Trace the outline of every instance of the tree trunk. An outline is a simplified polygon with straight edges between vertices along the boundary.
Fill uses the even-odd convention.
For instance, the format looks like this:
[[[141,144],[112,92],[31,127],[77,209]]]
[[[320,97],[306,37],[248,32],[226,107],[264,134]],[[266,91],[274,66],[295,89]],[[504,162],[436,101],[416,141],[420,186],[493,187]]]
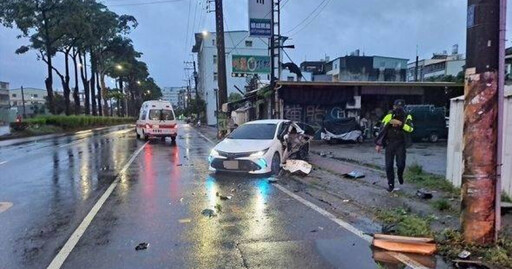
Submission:
[[[95,79],[96,67],[96,56],[95,56],[93,51],[91,49],[90,53],[91,73],[90,85],[91,95],[92,114],[93,116],[97,116],[97,112],[96,93],[95,89],[96,85]]]
[[[55,107],[53,89],[53,72],[52,59],[51,44],[49,40],[47,39],[45,44],[45,48],[47,56],[47,77],[45,80],[45,84],[47,92],[48,104],[50,112],[50,113],[55,114]],[[41,14],[43,19],[44,28],[46,36],[47,37],[49,37],[48,20],[46,14],[47,13],[43,10]]]
[[[108,114],[109,116],[109,107],[107,98],[108,92],[108,90],[105,83],[105,75],[102,73],[100,73],[98,78],[100,85],[101,89],[101,93],[103,97],[103,115],[107,116]]]
[[[70,115],[70,89],[69,84],[70,80],[69,71],[69,51],[68,49],[65,53],[65,76],[63,82],[64,99],[65,103],[65,113],[66,115]]]
[[[79,91],[78,74],[78,70],[77,61],[76,56],[77,58],[77,52],[76,54],[75,49],[73,49],[73,55],[72,60],[73,58],[74,72],[74,87],[73,91],[74,105],[74,113],[75,115],[79,115],[80,113],[80,104]]]
[[[119,104],[121,106],[120,111],[118,108],[118,115],[120,116],[124,116],[125,110],[125,103],[126,95],[123,99],[118,101],[118,106],[119,108]],[[121,93],[125,94],[124,93],[123,85],[123,81],[122,77],[119,77],[119,86]],[[119,103],[120,101],[122,103],[120,104]]]
[[[86,115],[90,115],[90,96],[88,79],[87,78],[86,54],[84,51],[83,56],[83,61],[81,53],[79,53],[80,69],[82,81],[84,88],[84,105],[85,111],[84,111]]]
[[[100,86],[99,78],[99,74],[100,73],[96,72],[96,80],[97,98],[98,112],[99,116],[103,116],[102,103],[101,104],[102,98],[102,89]]]

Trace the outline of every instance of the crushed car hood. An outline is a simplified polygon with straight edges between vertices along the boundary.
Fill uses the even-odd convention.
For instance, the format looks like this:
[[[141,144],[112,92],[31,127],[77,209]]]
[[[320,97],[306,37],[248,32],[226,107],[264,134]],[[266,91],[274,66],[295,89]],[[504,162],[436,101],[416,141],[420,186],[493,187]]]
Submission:
[[[224,139],[223,141],[216,145],[214,149],[218,151],[233,153],[254,152],[267,149],[273,144],[273,140],[256,140],[234,139]]]

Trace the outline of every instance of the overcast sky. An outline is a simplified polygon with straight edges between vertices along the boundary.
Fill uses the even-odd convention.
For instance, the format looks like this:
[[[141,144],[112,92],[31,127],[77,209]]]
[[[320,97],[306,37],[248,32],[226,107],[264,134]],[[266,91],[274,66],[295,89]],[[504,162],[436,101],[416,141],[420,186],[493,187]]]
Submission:
[[[333,59],[359,49],[367,55],[378,55],[414,59],[418,45],[420,58],[429,57],[435,52],[451,51],[452,45],[459,44],[459,52],[465,52],[466,21],[467,0],[282,0],[282,33],[291,37],[289,44],[294,44],[296,48],[287,52],[297,64],[305,60],[318,60],[328,56]],[[119,14],[131,14],[137,18],[139,25],[129,36],[134,42],[136,49],[144,53],[142,58],[149,66],[150,72],[160,86],[178,86],[185,85],[184,61],[192,60],[191,50],[193,39],[193,33],[203,30],[215,31],[214,13],[206,13],[206,0],[103,0],[108,7]],[[15,49],[28,42],[23,39],[16,39],[19,30],[0,27],[0,80],[10,82],[13,89],[22,86],[43,88],[46,71],[44,63],[37,60],[33,51],[23,55],[14,54]],[[248,30],[247,0],[224,0],[225,30]],[[512,46],[510,31],[507,34],[507,47]],[[510,29],[512,25],[512,16],[508,16],[507,26]],[[56,76],[54,82],[55,88],[61,88]],[[512,0],[507,0],[510,11],[512,7]]]

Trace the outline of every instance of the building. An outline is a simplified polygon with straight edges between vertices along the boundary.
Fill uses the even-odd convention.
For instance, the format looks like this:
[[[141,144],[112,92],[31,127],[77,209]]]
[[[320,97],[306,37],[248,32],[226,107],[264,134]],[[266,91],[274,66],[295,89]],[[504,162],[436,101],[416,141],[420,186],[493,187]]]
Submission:
[[[22,94],[21,88],[11,89],[9,94],[10,96],[10,105],[17,108],[18,113],[23,113],[23,100],[24,98],[25,110],[25,114],[28,116],[45,113],[45,109],[47,93],[45,89],[27,87],[23,89],[23,97]]]
[[[448,54],[445,50],[443,53],[434,53],[431,59],[425,59],[419,60],[417,64],[416,61],[409,62],[407,66],[407,81],[425,81],[434,80],[437,78],[449,76],[457,77],[458,74],[464,70],[465,62],[464,55],[458,53],[458,46],[454,45],[452,52],[452,54]]]
[[[261,80],[270,80],[270,60],[267,40],[260,38],[250,37],[247,31],[227,31],[224,35],[226,56],[226,72],[228,97],[230,93],[240,92],[236,89],[243,91],[254,74],[257,74]],[[222,104],[217,104],[217,95],[218,83],[216,33],[195,33],[195,43],[191,51],[197,54],[198,71],[198,91],[201,97],[206,103],[206,119],[208,125],[215,125],[217,121],[216,114],[217,108]]]
[[[162,100],[167,101],[168,101],[172,104],[174,108],[184,108],[183,105],[184,105],[180,100],[180,92],[185,92],[187,91],[187,87],[164,87],[161,89],[162,95]]]
[[[380,56],[360,56],[359,50],[355,50],[351,55],[337,58],[325,64],[326,75],[330,76],[332,82],[349,81],[405,81],[406,77],[406,71],[408,59]]]
[[[8,108],[10,105],[9,100],[9,83],[0,81],[0,108]]]
[[[320,134],[324,122],[329,120],[350,117],[354,117],[359,120],[363,116],[371,123],[378,123],[392,106],[395,99],[404,99],[407,104],[429,104],[439,107],[448,107],[450,103],[450,98],[464,94],[464,85],[451,82],[420,82],[416,83],[406,82],[355,81],[341,82],[298,82],[278,81],[278,95],[280,99],[278,111],[280,118],[304,122],[316,129],[316,138],[320,138]]]

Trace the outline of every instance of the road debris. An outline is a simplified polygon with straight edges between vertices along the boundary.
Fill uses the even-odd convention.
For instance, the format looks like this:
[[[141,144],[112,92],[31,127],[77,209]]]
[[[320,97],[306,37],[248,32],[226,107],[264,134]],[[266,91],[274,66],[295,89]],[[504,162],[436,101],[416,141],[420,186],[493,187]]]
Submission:
[[[217,203],[214,208],[218,211],[216,212],[220,212],[218,213],[222,212],[222,206],[221,205]]]
[[[461,259],[467,259],[471,254],[472,253],[466,250],[464,250],[458,254],[458,257]]]
[[[190,223],[191,221],[191,219],[189,218],[185,218],[187,219],[181,219],[180,218],[179,223]]]
[[[179,202],[180,200],[180,203],[183,203],[184,198],[180,198]]]
[[[355,170],[353,171],[352,171],[348,173],[344,174],[345,179],[346,178],[350,178],[354,179],[363,178],[365,177],[365,173],[364,175],[362,172]]]
[[[211,209],[203,209],[201,213],[202,215],[210,218],[215,217],[218,215],[214,213],[216,212],[215,211]]]
[[[343,200],[344,203],[347,203],[351,201],[348,199]]]
[[[481,261],[477,260],[471,261],[473,260],[454,260],[451,262],[453,262],[456,267],[456,268],[473,269],[488,269],[495,268],[497,267],[493,267]]]
[[[293,174],[301,174],[306,175],[310,174],[312,169],[312,165],[305,161],[299,160],[287,160],[285,164],[284,164],[282,168],[287,171],[288,171]]]
[[[0,202],[0,213],[7,211],[7,210],[13,206],[13,203],[9,202]]]
[[[421,199],[432,199],[433,197],[432,191],[431,193],[430,191],[423,189],[419,189],[421,190],[417,190],[416,195],[418,197]]]
[[[231,200],[232,198],[233,197],[229,195],[227,196],[223,195],[219,195],[220,200]]]
[[[329,202],[324,200],[325,199],[319,198],[318,197],[318,201],[319,201],[326,204],[330,206],[331,206],[333,205]]]
[[[135,249],[136,251],[145,250],[149,247],[149,243],[144,242],[139,244],[135,247]]]
[[[274,177],[271,177],[267,179],[268,183],[273,184],[273,183],[277,183],[278,181],[278,179]]]
[[[426,255],[430,255],[434,254],[437,249],[436,245],[433,238],[417,237],[411,237],[390,235],[380,234],[375,234],[372,244],[374,246],[385,250],[392,251],[408,253],[412,253]]]

